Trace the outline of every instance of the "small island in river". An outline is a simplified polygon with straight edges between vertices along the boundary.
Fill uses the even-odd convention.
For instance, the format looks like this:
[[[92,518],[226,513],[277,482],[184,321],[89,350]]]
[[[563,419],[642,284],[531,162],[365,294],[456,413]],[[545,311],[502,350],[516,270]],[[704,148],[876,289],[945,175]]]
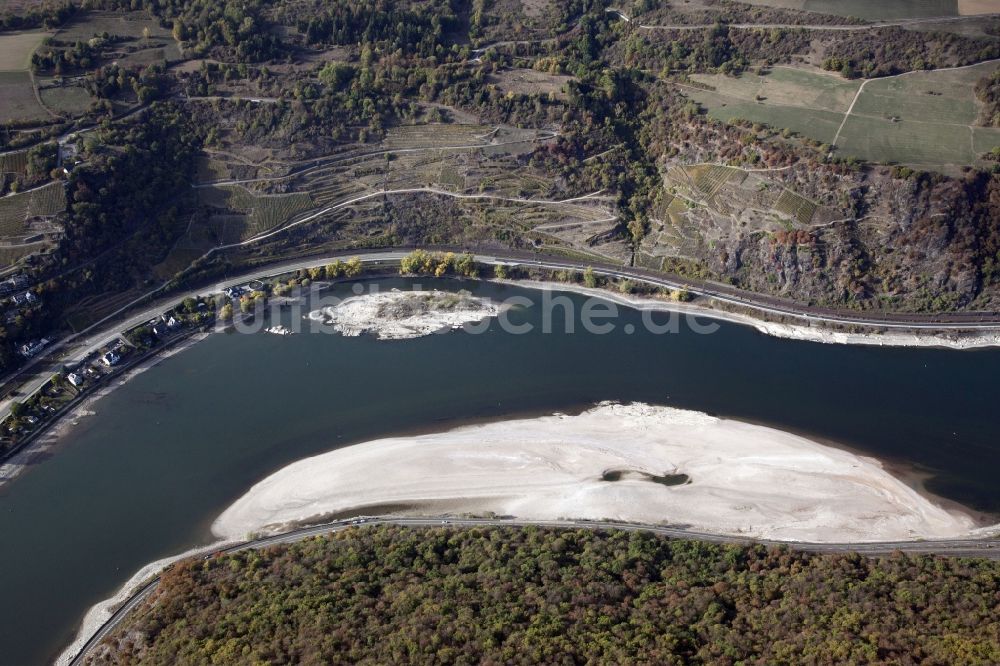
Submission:
[[[356,336],[366,333],[374,334],[379,340],[396,340],[420,337],[441,331],[454,329],[500,315],[501,306],[487,298],[477,297],[466,291],[455,292],[437,291],[405,291],[393,290],[389,292],[367,294],[346,299],[335,305],[320,308],[309,313],[308,318],[329,326],[345,336]]]

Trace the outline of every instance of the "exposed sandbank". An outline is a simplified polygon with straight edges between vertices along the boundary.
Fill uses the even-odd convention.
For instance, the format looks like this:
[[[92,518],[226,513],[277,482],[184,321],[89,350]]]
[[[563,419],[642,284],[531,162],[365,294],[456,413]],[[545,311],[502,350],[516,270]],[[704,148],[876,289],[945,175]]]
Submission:
[[[455,329],[499,315],[502,308],[489,299],[474,296],[467,291],[454,292],[442,291],[394,291],[375,293],[351,297],[337,304],[312,311],[307,315],[309,319],[320,322],[347,336],[355,336],[371,332],[380,340],[394,340],[420,337],[444,330]]]
[[[433,502],[439,514],[443,504],[453,513],[492,511],[525,519],[588,518],[686,526],[699,531],[790,541],[857,542],[959,537],[972,533],[977,527],[971,516],[943,509],[885,471],[877,461],[774,429],[711,417],[702,413],[638,404],[604,404],[576,416],[559,415],[464,427],[438,434],[383,439],[355,445],[293,463],[257,484],[216,520],[212,531],[220,537],[239,538],[252,531],[281,531],[294,524],[352,508],[388,503],[414,506],[413,513],[423,513],[421,502]],[[690,476],[690,482],[673,486],[652,481],[651,477]],[[606,471],[625,471],[617,481],[604,480]]]

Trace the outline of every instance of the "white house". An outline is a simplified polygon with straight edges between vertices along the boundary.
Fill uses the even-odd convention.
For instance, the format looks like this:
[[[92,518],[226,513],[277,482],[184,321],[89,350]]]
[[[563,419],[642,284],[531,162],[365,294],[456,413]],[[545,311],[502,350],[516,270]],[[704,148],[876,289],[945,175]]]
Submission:
[[[19,350],[21,355],[26,358],[31,358],[40,352],[50,341],[44,337],[40,340],[23,344],[22,344]]]

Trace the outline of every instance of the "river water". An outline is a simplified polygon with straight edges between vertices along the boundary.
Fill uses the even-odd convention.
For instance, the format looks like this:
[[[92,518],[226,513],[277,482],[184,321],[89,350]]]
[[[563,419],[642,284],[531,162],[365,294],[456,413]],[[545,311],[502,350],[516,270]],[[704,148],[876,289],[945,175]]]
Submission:
[[[541,293],[512,286],[423,280],[424,287],[463,288],[491,297],[523,296],[534,304],[510,311],[510,322],[535,324],[530,334],[512,335],[495,321],[484,335],[455,332],[399,342],[325,335],[216,334],[138,375],[93,405],[96,414],[82,418],[52,457],[32,467],[0,492],[0,664],[49,662],[71,639],[87,607],[109,596],[143,564],[212,541],[208,527],[220,512],[258,480],[294,460],[360,441],[406,431],[443,429],[461,420],[580,409],[601,400],[641,401],[703,411],[807,433],[928,472],[930,491],[980,510],[1000,513],[1000,420],[994,395],[1000,371],[1000,351],[959,351],[838,346],[776,339],[739,325],[721,324],[713,335],[696,334],[682,326],[680,334],[654,335],[643,328],[639,313],[623,308],[611,334],[542,330]],[[381,287],[409,287],[408,281],[389,280]],[[579,309],[585,297],[568,295]]]

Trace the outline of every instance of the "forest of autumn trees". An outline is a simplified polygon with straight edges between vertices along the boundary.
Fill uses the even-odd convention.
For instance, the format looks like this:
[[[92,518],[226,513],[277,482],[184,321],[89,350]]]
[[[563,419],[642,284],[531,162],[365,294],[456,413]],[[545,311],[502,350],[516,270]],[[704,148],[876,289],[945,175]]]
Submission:
[[[166,571],[156,592],[92,654],[92,663],[467,663],[844,664],[849,663],[1000,664],[1000,561],[901,555],[868,559],[856,554],[809,554],[786,549],[670,540],[645,533],[527,528],[414,528],[384,526],[355,529],[294,544],[182,562]]]

